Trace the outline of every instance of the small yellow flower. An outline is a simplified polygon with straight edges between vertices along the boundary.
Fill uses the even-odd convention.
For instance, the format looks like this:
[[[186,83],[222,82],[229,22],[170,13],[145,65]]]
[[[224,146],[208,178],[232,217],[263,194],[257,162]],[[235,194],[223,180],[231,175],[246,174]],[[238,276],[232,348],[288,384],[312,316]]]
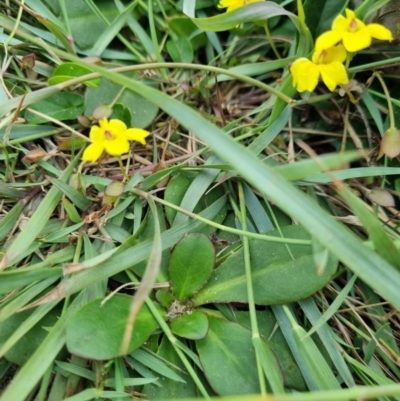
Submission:
[[[85,150],[82,157],[84,161],[94,162],[99,159],[104,151],[113,156],[119,156],[129,151],[130,146],[128,141],[136,141],[145,144],[145,139],[150,133],[142,129],[134,128],[128,129],[125,123],[117,119],[109,120],[105,118],[99,121],[99,126],[96,125],[91,127],[90,134],[90,138],[92,142]]]
[[[247,4],[249,4],[259,2],[264,0],[220,0],[220,3],[218,4],[218,8],[227,8],[226,12],[229,12],[239,8]]]
[[[346,17],[339,15],[335,18],[332,24],[332,30],[325,32],[318,37],[315,45],[316,49],[321,49],[328,48],[342,41],[345,48],[348,52],[357,52],[370,46],[373,38],[381,40],[393,41],[393,37],[391,31],[382,25],[375,23],[369,24],[367,25],[356,17],[354,11],[347,9],[345,11]]]
[[[308,91],[313,91],[317,85],[320,78],[320,76],[330,91],[334,91],[337,85],[348,83],[348,78],[346,70],[343,64],[347,56],[346,51],[342,44],[322,50],[316,50],[313,54],[312,61],[305,58],[297,59],[292,65],[290,69],[293,77],[293,85],[299,92]]]

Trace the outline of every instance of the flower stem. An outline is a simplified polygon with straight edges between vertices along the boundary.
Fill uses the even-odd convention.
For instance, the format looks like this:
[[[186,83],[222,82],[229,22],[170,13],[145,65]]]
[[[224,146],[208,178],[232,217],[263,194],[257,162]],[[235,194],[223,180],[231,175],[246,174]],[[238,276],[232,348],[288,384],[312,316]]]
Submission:
[[[128,182],[129,178],[126,171],[125,166],[124,166],[120,156],[118,156],[117,159],[123,175],[124,177],[123,183],[124,183]]]
[[[388,90],[386,84],[381,75],[380,72],[375,72],[373,75],[380,81],[388,103],[388,110],[389,114],[390,126],[391,129],[395,129],[395,120],[393,107],[392,102],[389,91]]]
[[[276,47],[271,34],[269,27],[268,20],[267,20],[263,23],[266,34],[268,40],[272,50],[278,59],[280,59],[282,58]]]

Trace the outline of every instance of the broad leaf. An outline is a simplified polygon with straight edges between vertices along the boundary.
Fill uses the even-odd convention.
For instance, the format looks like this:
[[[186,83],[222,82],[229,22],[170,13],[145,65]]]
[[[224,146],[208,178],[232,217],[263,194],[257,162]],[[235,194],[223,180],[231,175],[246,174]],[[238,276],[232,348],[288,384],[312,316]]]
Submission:
[[[102,300],[98,299],[85,305],[79,309],[69,322],[67,329],[67,346],[69,351],[73,354],[84,358],[98,360],[105,360],[115,358],[121,355],[121,346],[126,324],[128,318],[131,301],[131,297],[123,295],[115,295],[101,306]],[[143,344],[159,325],[145,305],[138,314],[136,319],[133,333],[129,347],[129,353]]]
[[[194,311],[190,314],[184,314],[172,320],[170,324],[172,332],[178,336],[189,339],[195,340],[199,340],[205,337],[207,333],[209,328],[209,324],[207,316],[203,313],[199,311]]]
[[[205,375],[212,388],[220,395],[234,395],[255,394],[260,392],[256,363],[255,353],[252,342],[252,333],[241,325],[211,316],[209,316],[210,327],[207,336],[203,339],[196,342],[197,349]]]
[[[184,375],[180,372],[176,372],[183,376],[186,383],[166,377],[162,377],[162,386],[158,386],[154,384],[149,384],[144,387],[142,393],[146,395],[148,400],[165,399],[193,398],[198,397],[197,388],[189,374]],[[170,366],[177,367],[185,372],[186,372],[185,368],[169,340],[164,336],[158,349],[157,355],[164,360],[169,362]]]
[[[330,257],[323,272],[318,275],[314,261],[311,246],[297,245],[286,245],[282,243],[270,243],[260,240],[250,240],[250,254],[254,293],[256,303],[266,305],[287,303],[302,299],[310,296],[329,282],[337,267],[337,259]],[[240,249],[227,259],[219,268],[215,270],[207,285],[200,290],[198,294],[193,298],[196,305],[214,302],[248,302],[247,294],[246,279],[243,266],[243,250]],[[302,239],[310,239],[309,234],[300,226],[287,226],[281,228],[283,237]],[[268,231],[269,235],[280,236],[279,231]]]
[[[204,234],[194,233],[183,238],[176,246],[171,256],[169,269],[171,285],[171,289],[179,301],[191,299],[190,298],[202,288],[211,276],[215,261],[215,252],[212,244],[208,237]]]
[[[49,85],[54,85],[79,77],[92,73],[90,69],[71,62],[67,62],[60,65],[55,69],[52,76],[48,79]],[[98,78],[85,81],[82,83],[90,87],[98,87],[100,84],[100,80],[101,79]]]
[[[61,121],[68,120],[74,120],[82,114],[84,109],[84,100],[82,96],[78,94],[69,92],[59,92],[54,95],[49,97],[45,100],[40,101],[31,105],[30,109],[37,111],[50,117]],[[27,111],[25,113],[25,118],[29,124],[40,124],[48,122],[48,119],[38,116],[31,112]]]

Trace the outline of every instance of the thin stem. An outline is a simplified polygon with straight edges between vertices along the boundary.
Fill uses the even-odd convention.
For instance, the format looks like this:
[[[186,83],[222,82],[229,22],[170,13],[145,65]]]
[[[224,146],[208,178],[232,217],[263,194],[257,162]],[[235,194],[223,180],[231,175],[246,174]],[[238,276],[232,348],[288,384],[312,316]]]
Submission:
[[[17,32],[18,31],[18,27],[20,23],[22,16],[25,0],[21,0],[18,12],[17,19],[16,18],[15,24],[9,36],[4,44],[4,46],[6,49]]]
[[[268,40],[272,50],[277,58],[280,59],[282,58],[276,47],[272,37],[271,32],[269,28],[268,20],[267,20],[263,23],[266,34]]]
[[[117,159],[122,173],[124,177],[123,183],[125,183],[129,181],[129,178],[126,171],[125,166],[124,166],[120,156],[118,156]]]
[[[146,196],[153,197],[154,201],[158,203],[162,204],[188,216],[196,220],[200,221],[217,229],[234,234],[245,236],[251,238],[263,240],[272,242],[292,244],[303,245],[311,245],[311,240],[306,240],[296,239],[276,237],[237,229],[219,224],[205,218],[201,216],[188,211],[174,204],[154,196],[150,194],[146,194]],[[144,192],[132,187],[131,192],[142,197]]]
[[[248,237],[244,236],[242,238],[244,259],[244,263],[248,298],[248,303],[252,333],[252,339],[259,339],[260,335],[258,327],[252,279],[249,241]],[[247,231],[247,217],[245,200],[242,183],[239,180],[238,184],[238,188],[240,208],[240,214],[239,218],[244,231]],[[260,389],[262,395],[266,395],[266,387],[265,378],[259,355],[255,347],[255,352],[257,363],[257,367]]]
[[[153,9],[153,2],[154,1],[150,0],[148,2],[148,10],[150,33],[156,58],[158,62],[162,62],[163,60],[160,52],[159,49],[160,48],[158,44],[157,37],[157,32],[155,24]],[[168,78],[166,71],[162,68],[160,71],[161,75],[164,80],[167,80]]]
[[[391,98],[385,82],[379,72],[375,72],[373,75],[379,80],[381,84],[387,100],[390,124],[390,129],[395,129],[395,119],[393,107]]]

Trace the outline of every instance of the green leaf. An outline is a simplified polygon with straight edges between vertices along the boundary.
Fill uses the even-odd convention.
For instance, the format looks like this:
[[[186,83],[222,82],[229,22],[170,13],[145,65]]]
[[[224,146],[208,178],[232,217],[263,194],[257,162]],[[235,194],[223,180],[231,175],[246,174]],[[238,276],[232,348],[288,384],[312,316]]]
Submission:
[[[349,0],[337,0],[333,1],[329,0],[319,0],[317,8],[315,1],[311,0],[306,0],[304,3],[304,9],[306,17],[306,21],[307,25],[311,32],[313,37],[315,38],[324,32],[330,30],[333,19],[342,12],[347,5]]]
[[[130,110],[132,116],[132,120],[128,126],[128,127],[132,126],[138,128],[146,128],[153,120],[157,114],[158,110],[158,107],[142,97],[129,91],[124,91],[122,86],[116,84],[105,78],[101,78],[100,85],[96,88],[88,88],[85,95],[86,106],[85,111],[85,115],[90,116],[99,105],[111,104],[115,101],[122,104]],[[130,74],[130,79],[134,79],[138,76]]]
[[[373,243],[377,253],[381,255],[385,259],[395,267],[400,270],[400,250],[397,249],[393,241],[384,229],[383,225],[375,215],[369,211],[363,201],[353,193],[346,187],[344,186],[337,191],[343,198],[355,214],[360,220],[368,232],[369,236]]]
[[[292,328],[295,341],[298,348],[310,373],[317,384],[320,390],[339,390],[341,388],[336,378],[327,362],[316,345],[311,337],[307,337],[307,334],[303,327],[298,324],[293,317],[287,306],[283,306],[284,309],[290,321]]]
[[[149,400],[164,399],[196,398],[198,395],[196,385],[187,373],[185,376],[185,383],[172,378],[166,377],[162,377],[162,386],[157,386],[154,384],[145,385],[142,392],[146,395]],[[169,364],[173,364],[186,373],[184,366],[170,341],[164,336],[158,349],[157,355],[164,360],[169,362]]]
[[[36,19],[41,23],[61,42],[68,53],[75,54],[76,54],[74,47],[73,47],[68,39],[68,33],[62,28],[57,24],[47,19],[42,16],[37,14],[36,16],[35,14]]]
[[[137,349],[131,354],[132,358],[139,362],[148,368],[161,375],[174,381],[178,382],[185,383],[185,380],[164,363],[161,359],[142,349]],[[168,361],[170,365],[170,360],[168,360]]]
[[[177,15],[168,19],[168,25],[171,30],[171,37],[175,40],[181,38],[185,38],[191,44],[192,52],[206,45],[208,41],[207,37],[203,31],[196,26],[192,19],[185,16]]]
[[[233,395],[256,394],[260,391],[256,365],[255,352],[251,341],[252,333],[248,330],[238,324],[224,320],[209,315],[209,330],[207,336],[203,339],[196,342],[196,346],[205,375],[208,381],[215,392],[220,395]]]
[[[120,351],[131,302],[131,297],[123,295],[115,295],[102,305],[102,300],[98,299],[87,304],[80,308],[68,323],[66,336],[68,350],[73,354],[84,358],[98,360],[105,360],[115,358],[121,355]],[[158,326],[156,321],[146,306],[143,306],[136,317],[135,328],[130,343],[128,353],[141,346]]]
[[[83,221],[82,217],[80,215],[73,204],[67,199],[65,197],[62,201],[63,206],[68,215],[69,219],[74,223],[78,223]]]
[[[262,62],[243,64],[229,68],[228,71],[247,76],[255,76],[260,75],[276,70],[282,69],[287,67],[289,63],[294,61],[296,57],[290,57],[282,59],[268,61],[266,62]],[[230,76],[221,74],[220,74],[216,76],[218,82],[236,79]],[[210,85],[215,83],[215,78],[209,81]]]
[[[0,182],[0,195],[2,195],[8,197],[20,199],[18,198],[23,198],[27,195],[22,191],[20,191],[14,188],[3,182]],[[2,158],[0,158],[0,160],[5,160]],[[0,156],[4,156],[2,155],[0,155]]]
[[[307,389],[302,375],[294,359],[290,349],[283,335],[281,330],[277,325],[277,321],[270,309],[266,307],[266,310],[261,311],[257,311],[257,321],[260,333],[266,341],[268,338],[268,343],[271,349],[276,356],[279,362],[283,376],[283,380],[285,387],[292,388],[299,391],[304,391]],[[235,311],[234,316],[237,322],[251,331],[250,313],[246,311]]]
[[[74,2],[66,1],[65,4],[72,35],[75,43],[82,50],[91,48],[95,44],[99,37],[107,27],[107,25],[91,8],[86,1],[78,2]],[[106,13],[107,17],[111,20],[117,17],[119,13],[113,2],[103,1],[97,3],[103,13]],[[46,2],[51,8],[56,15],[62,18],[61,3],[57,0],[46,0]]]
[[[174,62],[192,63],[194,58],[194,54],[193,49],[190,42],[184,37],[180,37],[175,40],[169,40],[166,45],[169,54]]]
[[[159,303],[166,308],[169,308],[174,301],[175,301],[175,297],[174,296],[169,290],[165,289],[161,289],[156,292],[156,298]]]
[[[199,340],[205,337],[207,333],[209,328],[209,324],[207,316],[203,313],[196,310],[189,314],[183,314],[179,317],[172,319],[170,325],[172,332],[178,336],[188,339],[195,340]]]
[[[6,352],[5,357],[8,360],[18,365],[23,365],[43,341],[48,333],[46,328],[54,325],[58,319],[62,309],[58,307],[47,312],[47,314],[41,319],[10,349]],[[31,310],[27,310],[13,315],[6,320],[0,323],[0,349],[12,337],[14,332],[18,330],[21,325],[35,312]]]
[[[113,119],[118,119],[122,121],[129,127],[132,123],[132,114],[130,109],[121,103],[116,103],[113,107],[112,112],[113,110],[113,112],[110,118]]]
[[[212,273],[215,261],[215,253],[213,245],[207,236],[203,234],[195,233],[186,236],[177,244],[171,256],[169,269],[171,285],[171,289],[179,301],[191,299],[190,298],[195,294],[203,287],[210,277]]]
[[[365,0],[355,9],[355,13],[358,19],[364,20],[370,15],[374,13],[381,8],[386,4],[390,2],[392,0]]]
[[[264,21],[273,17],[284,15],[289,17],[299,30],[301,30],[299,21],[296,15],[286,10],[278,4],[268,1],[261,2],[255,3],[245,5],[233,11],[220,14],[219,15],[207,18],[193,18],[192,21],[199,27],[204,30],[217,31],[224,31],[235,27],[239,24],[245,22],[249,22],[253,23],[257,21]]]
[[[25,286],[33,282],[56,276],[62,276],[62,271],[61,267],[57,267],[49,268],[45,267],[39,268],[31,267],[27,267],[22,269],[17,269],[10,271],[0,272],[0,294],[4,294]]]
[[[297,245],[286,245],[282,243],[270,243],[258,240],[250,240],[250,254],[255,300],[256,304],[271,305],[292,302],[310,296],[329,282],[337,267],[337,259],[330,257],[323,273],[318,275],[314,264],[311,246]],[[243,250],[241,249],[232,254],[219,268],[215,270],[208,283],[197,293],[193,299],[196,305],[213,302],[247,302],[246,277],[243,268]],[[281,228],[282,235],[289,238],[310,239],[309,234],[300,226],[287,226]],[[280,236],[279,230],[268,231],[268,235]]]
[[[8,213],[7,215],[1,218],[0,223],[0,241],[4,239],[13,229],[18,220],[22,213],[25,206],[25,205],[22,201],[18,201],[12,208]]]
[[[31,105],[30,109],[37,111],[60,121],[69,120],[73,120],[82,115],[84,108],[84,98],[80,95],[76,93],[66,92],[60,92],[51,96],[44,100],[38,102]],[[31,112],[27,111],[25,113],[25,118],[29,124],[40,124],[48,122],[48,119],[38,116]]]
[[[171,203],[179,206],[186,192],[190,185],[190,180],[186,175],[182,173],[178,173],[172,177],[168,183],[164,193],[164,200]],[[165,209],[165,214],[169,224],[173,225],[172,224],[178,211],[174,209],[167,207]]]
[[[35,239],[46,225],[54,210],[57,206],[62,196],[62,192],[57,188],[54,185],[49,191],[23,229],[15,239],[7,250],[0,264],[1,265],[0,269],[5,267],[10,264],[28,249]],[[79,153],[71,162],[67,168],[63,171],[59,178],[60,181],[66,182],[68,179],[81,155]]]
[[[55,85],[72,79],[78,77],[93,73],[89,68],[84,67],[72,62],[65,62],[67,63],[60,64],[54,71],[52,75],[48,80],[49,85]],[[101,79],[98,78],[85,81],[82,83],[90,87],[98,87],[100,84],[100,80]]]
[[[53,179],[49,177],[48,178],[52,184],[65,194],[71,201],[75,206],[84,211],[90,206],[92,202],[88,198],[72,187],[65,182],[62,181],[57,179]]]

